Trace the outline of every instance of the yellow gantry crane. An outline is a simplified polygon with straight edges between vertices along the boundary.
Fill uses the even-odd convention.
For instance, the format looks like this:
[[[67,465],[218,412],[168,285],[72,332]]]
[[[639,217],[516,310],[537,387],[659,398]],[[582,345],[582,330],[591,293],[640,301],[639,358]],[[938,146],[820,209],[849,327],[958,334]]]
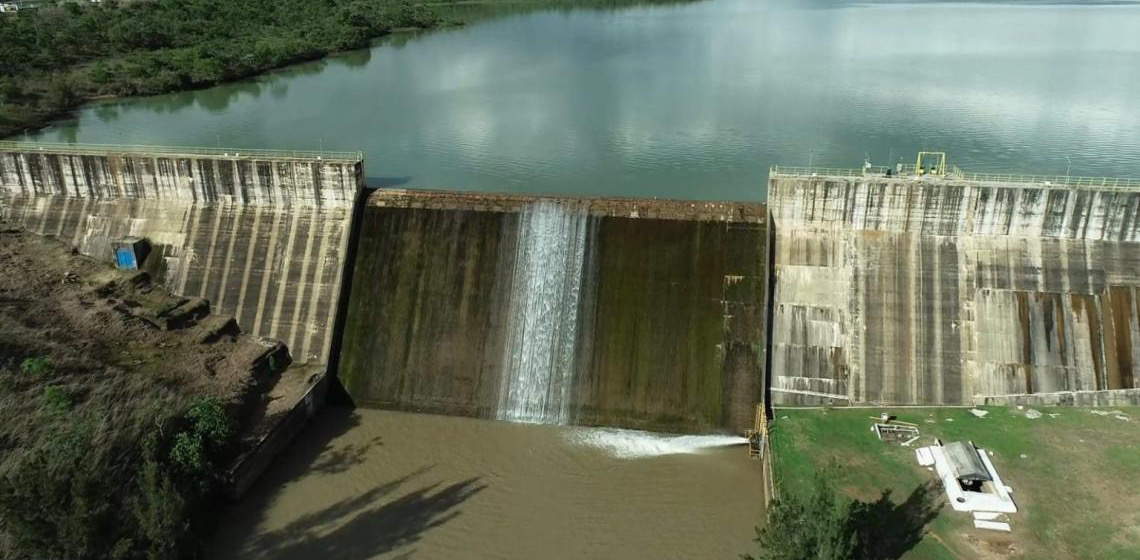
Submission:
[[[917,156],[914,172],[917,176],[929,175],[941,177],[945,177],[946,173],[946,162],[947,158],[945,152],[932,152],[920,151]]]

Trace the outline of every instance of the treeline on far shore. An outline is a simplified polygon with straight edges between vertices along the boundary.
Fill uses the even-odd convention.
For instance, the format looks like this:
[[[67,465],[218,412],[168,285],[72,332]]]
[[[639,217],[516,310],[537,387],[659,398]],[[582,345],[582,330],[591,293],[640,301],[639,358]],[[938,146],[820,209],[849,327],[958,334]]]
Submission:
[[[292,63],[319,58],[329,53],[365,47],[372,39],[400,28],[429,28],[444,22],[436,9],[402,0],[140,0],[121,4],[112,0],[101,3],[65,3],[0,15],[0,137],[39,125],[93,98],[117,96],[145,95],[203,87],[243,78]]]
[[[105,0],[98,4],[82,1],[63,2],[0,16],[0,137],[37,127],[92,99],[154,94],[205,87],[248,77],[290,64],[317,59],[331,53],[367,47],[373,39],[401,29],[427,28],[463,23],[457,19],[475,17],[481,6],[489,12],[578,7],[611,8],[644,3],[679,3],[687,0],[450,0],[421,3],[408,0],[129,0]]]

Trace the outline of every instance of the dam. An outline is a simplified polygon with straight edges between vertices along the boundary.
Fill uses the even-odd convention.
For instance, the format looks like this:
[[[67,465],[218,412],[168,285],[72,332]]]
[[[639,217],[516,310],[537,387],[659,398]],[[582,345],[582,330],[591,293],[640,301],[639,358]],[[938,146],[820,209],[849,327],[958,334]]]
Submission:
[[[528,422],[621,427],[671,432],[746,431],[767,391],[775,404],[970,404],[976,400],[1108,391],[1091,402],[1132,401],[1140,374],[1140,184],[1128,181],[965,174],[959,169],[923,176],[854,170],[773,168],[769,174],[769,204],[493,194],[365,188],[361,153],[0,144],[0,218],[17,227],[67,241],[83,254],[107,259],[113,239],[146,236],[160,255],[147,269],[174,293],[205,299],[254,335],[282,339],[298,363],[333,364],[350,398],[363,406]]]
[[[108,259],[111,241],[126,236],[147,237],[160,255],[147,269],[174,293],[206,299],[253,334],[286,341],[297,363],[332,364],[349,397],[360,406],[528,422],[620,427],[670,432],[747,431],[767,391],[774,404],[962,404],[1012,401],[1027,395],[1064,402],[1090,392],[1083,402],[1132,402],[1140,375],[1140,185],[1136,181],[967,174],[955,168],[935,176],[863,170],[773,168],[768,176],[769,204],[521,195],[364,188],[362,154],[0,143],[0,218],[18,228],[63,239],[84,254]]]
[[[774,234],[771,396],[778,404],[970,404],[1001,396],[993,402],[1013,402],[1018,395],[1065,394],[1100,393],[1089,404],[1120,396],[1120,403],[1133,402],[1140,371],[1140,326],[1137,322],[1140,280],[1140,181],[974,174],[954,170],[939,174],[899,176],[862,170],[775,168],[770,172],[769,187]]]
[[[640,558],[726,556],[745,551],[768,498],[762,465],[745,454],[741,437],[770,405],[943,405],[1035,402],[1135,403],[1140,365],[1140,182],[984,175],[960,172],[888,174],[876,169],[772,168],[768,204],[366,188],[361,154],[0,144],[0,222],[61,240],[92,257],[110,260],[112,242],[126,236],[148,237],[156,251],[144,268],[176,294],[207,299],[252,334],[285,340],[298,363],[328,366],[355,407],[329,407],[288,447],[225,518],[212,558],[307,558],[335,549],[344,558],[459,557],[473,549],[488,557]]]

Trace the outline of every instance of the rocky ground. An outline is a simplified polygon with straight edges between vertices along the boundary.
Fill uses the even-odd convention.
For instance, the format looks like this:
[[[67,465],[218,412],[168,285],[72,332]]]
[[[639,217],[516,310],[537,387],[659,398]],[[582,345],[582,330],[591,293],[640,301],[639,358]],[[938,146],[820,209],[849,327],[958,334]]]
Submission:
[[[0,449],[15,450],[37,437],[41,428],[34,420],[47,408],[78,409],[116,403],[125,411],[152,409],[180,410],[195,398],[212,397],[222,401],[240,423],[242,448],[252,446],[302,397],[318,369],[290,367],[287,349],[279,342],[243,334],[232,318],[211,314],[207,301],[176,296],[155,285],[145,273],[123,271],[79,254],[58,241],[0,226],[0,365],[7,387],[0,394],[0,421],[10,428],[0,440]]]
[[[51,363],[46,367],[60,372],[85,371],[88,376],[107,377],[126,372],[154,377],[192,394],[212,396],[237,405],[254,385],[253,369],[258,366],[268,370],[268,355],[276,344],[241,334],[232,319],[209,315],[208,302],[177,297],[152,284],[145,273],[123,272],[78,254],[54,240],[11,230],[0,233],[0,357]],[[281,356],[278,370],[289,364]]]

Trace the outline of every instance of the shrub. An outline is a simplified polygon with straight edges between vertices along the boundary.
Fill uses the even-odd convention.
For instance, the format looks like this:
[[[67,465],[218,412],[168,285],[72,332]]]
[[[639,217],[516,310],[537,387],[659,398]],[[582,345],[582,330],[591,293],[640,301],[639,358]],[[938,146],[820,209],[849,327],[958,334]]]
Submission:
[[[223,406],[216,398],[200,398],[193,403],[186,414],[187,419],[191,422],[193,431],[198,435],[214,450],[224,447],[232,431],[229,418]]]
[[[191,405],[184,417],[186,427],[174,435],[169,452],[170,463],[185,480],[199,491],[206,493],[215,479],[214,459],[222,454],[228,442],[231,431],[230,421],[221,403],[213,398],[200,398]]]
[[[59,386],[53,385],[45,388],[43,394],[45,405],[50,409],[56,412],[65,412],[71,409],[74,405],[74,400],[72,395],[66,388]]]
[[[824,476],[817,476],[813,494],[805,499],[791,494],[785,496],[771,504],[768,522],[763,528],[758,528],[755,540],[759,546],[759,553],[756,557],[745,555],[745,560],[854,560],[856,551],[856,537],[848,520],[848,508],[838,506],[834,488]]]
[[[205,448],[201,436],[192,432],[180,432],[175,437],[170,450],[170,458],[173,465],[177,467],[190,478],[199,478],[205,473],[207,464]]]
[[[42,357],[32,357],[24,360],[21,364],[21,371],[24,375],[37,377],[53,372],[53,364],[48,358]]]

